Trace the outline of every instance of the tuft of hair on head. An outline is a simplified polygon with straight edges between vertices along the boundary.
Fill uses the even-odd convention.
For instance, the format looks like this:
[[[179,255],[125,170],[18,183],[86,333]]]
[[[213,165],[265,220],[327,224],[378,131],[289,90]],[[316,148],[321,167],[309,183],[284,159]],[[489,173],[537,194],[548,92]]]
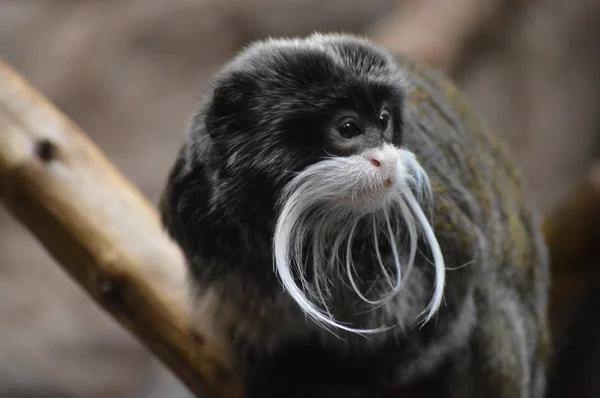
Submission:
[[[410,150],[383,143],[381,147],[348,157],[329,157],[310,166],[295,175],[285,187],[280,197],[273,242],[275,270],[284,288],[303,311],[319,325],[330,331],[339,329],[363,335],[377,333],[393,328],[395,325],[382,325],[376,328],[352,327],[336,319],[331,305],[333,285],[345,275],[350,289],[364,302],[374,308],[381,305],[400,294],[415,262],[418,239],[423,238],[431,252],[435,275],[433,294],[429,302],[420,315],[426,323],[435,315],[442,303],[445,280],[445,265],[441,250],[424,208],[430,208],[433,201],[432,189],[426,173]],[[363,292],[353,276],[356,272],[352,251],[358,224],[370,226],[368,240],[384,283],[390,288],[372,299]],[[392,264],[384,264],[379,237],[384,235],[391,250]],[[400,246],[403,239],[408,239],[408,247]],[[386,269],[391,265],[394,273]],[[306,275],[313,275],[309,281]]]

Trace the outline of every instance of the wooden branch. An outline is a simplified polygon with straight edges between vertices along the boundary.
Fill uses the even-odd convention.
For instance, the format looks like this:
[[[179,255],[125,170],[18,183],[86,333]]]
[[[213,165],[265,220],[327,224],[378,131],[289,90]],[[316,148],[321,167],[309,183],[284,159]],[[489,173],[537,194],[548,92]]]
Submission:
[[[185,280],[185,268],[182,253],[161,228],[157,212],[150,204],[111,164],[86,135],[47,100],[0,60],[0,197],[3,203],[37,238],[61,266],[106,310],[128,329],[156,355],[198,396],[241,397],[241,384],[230,356],[224,345],[211,330],[211,322],[200,314],[192,316]]]

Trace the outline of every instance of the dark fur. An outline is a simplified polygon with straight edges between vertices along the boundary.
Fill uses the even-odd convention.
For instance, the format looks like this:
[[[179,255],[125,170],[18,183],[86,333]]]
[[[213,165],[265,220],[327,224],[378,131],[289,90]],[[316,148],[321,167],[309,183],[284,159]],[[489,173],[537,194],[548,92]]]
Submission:
[[[548,352],[547,301],[548,276],[546,252],[535,214],[529,209],[520,181],[503,145],[483,128],[454,86],[445,77],[405,57],[393,55],[359,38],[336,36],[313,37],[294,46],[273,42],[258,43],[245,50],[216,75],[199,112],[194,116],[188,135],[168,180],[161,206],[163,220],[169,232],[185,251],[200,301],[207,291],[219,298],[213,310],[218,324],[238,353],[251,397],[374,397],[397,385],[410,386],[429,379],[428,395],[434,397],[539,398],[543,395]],[[328,153],[343,156],[379,143],[375,134],[350,151],[326,133],[333,119],[341,110],[353,110],[372,125],[383,102],[390,103],[393,123],[390,133],[379,136],[414,151],[433,183],[435,194],[434,227],[448,266],[444,305],[434,319],[422,327],[416,322],[376,336],[366,337],[342,333],[339,340],[308,320],[282,290],[274,272],[271,246],[278,194],[294,173],[319,160]],[[387,311],[421,312],[432,290],[431,269],[421,256],[404,294],[412,294],[412,301],[390,303]],[[336,301],[340,311],[357,309],[355,301]]]

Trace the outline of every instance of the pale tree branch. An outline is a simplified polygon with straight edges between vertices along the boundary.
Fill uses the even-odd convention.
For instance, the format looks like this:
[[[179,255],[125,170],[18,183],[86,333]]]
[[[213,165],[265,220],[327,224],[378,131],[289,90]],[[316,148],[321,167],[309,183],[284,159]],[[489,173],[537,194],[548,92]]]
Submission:
[[[69,274],[106,310],[128,329],[173,371],[197,396],[241,397],[241,385],[231,355],[212,328],[211,319],[196,311],[192,314],[183,257],[179,249],[167,236],[160,224],[156,210],[115,168],[83,132],[8,66],[0,62],[0,198],[8,210],[33,233],[59,265]]]

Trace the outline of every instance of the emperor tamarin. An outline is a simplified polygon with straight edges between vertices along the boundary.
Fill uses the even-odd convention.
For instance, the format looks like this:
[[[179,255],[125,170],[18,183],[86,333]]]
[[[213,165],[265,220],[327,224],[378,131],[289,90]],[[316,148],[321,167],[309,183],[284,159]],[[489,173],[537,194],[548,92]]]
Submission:
[[[304,38],[266,39],[250,44],[214,75],[200,106],[192,118],[187,137],[172,168],[161,202],[162,219],[171,236],[183,248],[198,297],[209,294],[217,298],[213,318],[236,352],[249,397],[380,397],[397,388],[413,388],[430,397],[542,398],[548,357],[547,294],[549,279],[546,252],[538,220],[504,144],[486,129],[450,80],[442,74],[404,55],[394,54],[363,38],[342,34],[314,34]]]

